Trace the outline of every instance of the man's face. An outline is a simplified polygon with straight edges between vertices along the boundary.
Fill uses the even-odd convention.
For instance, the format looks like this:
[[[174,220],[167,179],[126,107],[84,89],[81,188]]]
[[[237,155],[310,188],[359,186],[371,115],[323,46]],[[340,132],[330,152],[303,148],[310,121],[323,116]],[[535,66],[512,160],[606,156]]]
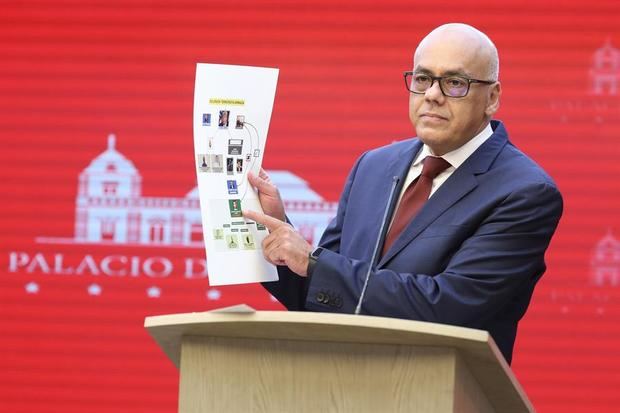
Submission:
[[[442,155],[460,147],[480,132],[498,108],[500,89],[499,83],[489,85],[472,83],[467,96],[459,98],[445,97],[441,91],[437,80],[424,94],[410,94],[409,109],[409,116],[419,138],[432,149],[436,155]],[[471,39],[445,34],[427,40],[418,50],[414,60],[414,72],[422,72],[435,76],[458,75],[468,78],[488,80],[488,60],[483,52],[471,44]]]

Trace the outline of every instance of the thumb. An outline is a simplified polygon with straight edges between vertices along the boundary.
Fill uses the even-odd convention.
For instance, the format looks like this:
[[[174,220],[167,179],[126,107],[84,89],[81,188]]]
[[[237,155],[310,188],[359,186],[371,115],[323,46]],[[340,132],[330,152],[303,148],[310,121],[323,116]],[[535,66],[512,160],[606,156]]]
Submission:
[[[274,195],[277,191],[276,187],[270,182],[266,180],[259,176],[256,176],[253,172],[248,172],[248,180],[251,185],[257,189],[260,193],[264,193],[270,195]]]
[[[267,182],[271,182],[271,181],[268,174],[267,173],[264,168],[261,167],[259,173],[259,177],[267,181]]]

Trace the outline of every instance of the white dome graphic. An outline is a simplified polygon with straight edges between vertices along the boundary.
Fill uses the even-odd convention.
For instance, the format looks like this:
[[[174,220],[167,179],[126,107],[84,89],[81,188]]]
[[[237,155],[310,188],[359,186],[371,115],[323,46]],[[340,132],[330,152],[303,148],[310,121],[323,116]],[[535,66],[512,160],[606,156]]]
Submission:
[[[113,133],[108,136],[108,147],[104,152],[92,160],[80,175],[79,180],[78,197],[93,197],[136,198],[140,197],[141,191],[141,177],[138,171],[132,162],[116,150],[116,137]]]
[[[138,172],[133,163],[116,150],[116,137],[113,133],[108,136],[108,145],[107,150],[92,160],[88,167],[85,170],[85,172],[92,173],[115,173],[127,175],[137,175]]]
[[[195,199],[199,199],[199,191],[197,186],[195,187],[185,195],[185,198]]]

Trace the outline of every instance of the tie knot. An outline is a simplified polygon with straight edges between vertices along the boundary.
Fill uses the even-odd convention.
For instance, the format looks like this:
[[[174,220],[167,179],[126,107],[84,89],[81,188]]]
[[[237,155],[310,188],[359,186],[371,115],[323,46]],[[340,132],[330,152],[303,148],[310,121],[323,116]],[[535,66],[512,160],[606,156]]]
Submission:
[[[436,177],[442,172],[452,165],[444,159],[440,157],[431,156],[427,156],[423,161],[423,169],[421,175],[433,179]]]

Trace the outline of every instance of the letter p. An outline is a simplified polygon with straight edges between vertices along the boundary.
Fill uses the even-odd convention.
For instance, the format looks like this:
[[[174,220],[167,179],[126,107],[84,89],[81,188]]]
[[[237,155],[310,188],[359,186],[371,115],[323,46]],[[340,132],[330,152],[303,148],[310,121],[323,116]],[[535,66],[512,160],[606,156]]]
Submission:
[[[9,272],[17,272],[20,267],[25,267],[29,262],[29,257],[27,253],[21,252],[11,252],[9,256]]]

